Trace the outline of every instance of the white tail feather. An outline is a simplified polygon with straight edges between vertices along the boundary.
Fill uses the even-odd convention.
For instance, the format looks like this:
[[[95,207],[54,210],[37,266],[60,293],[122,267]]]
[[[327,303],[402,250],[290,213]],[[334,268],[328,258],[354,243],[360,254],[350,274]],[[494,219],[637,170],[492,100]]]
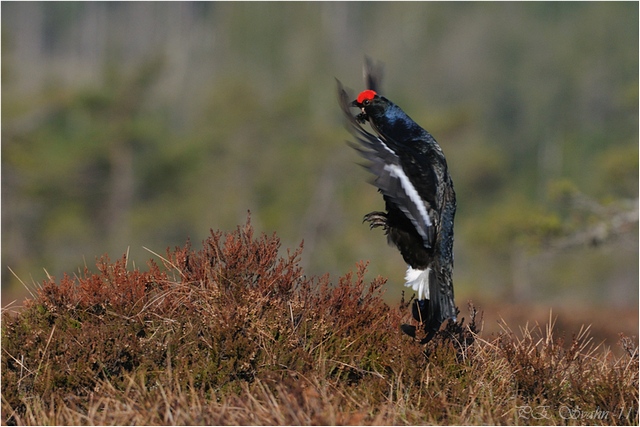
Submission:
[[[405,286],[411,288],[417,292],[417,299],[420,300],[429,299],[430,296],[429,291],[429,278],[431,269],[429,267],[425,270],[414,269],[409,266],[405,275],[405,279],[406,281]]]

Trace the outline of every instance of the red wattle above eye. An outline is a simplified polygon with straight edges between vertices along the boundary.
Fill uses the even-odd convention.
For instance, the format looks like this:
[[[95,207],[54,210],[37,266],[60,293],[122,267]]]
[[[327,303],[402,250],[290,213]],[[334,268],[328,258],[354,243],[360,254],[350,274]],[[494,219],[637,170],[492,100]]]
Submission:
[[[357,103],[361,104],[366,100],[371,100],[377,95],[375,91],[371,90],[365,90],[358,95],[357,99]]]

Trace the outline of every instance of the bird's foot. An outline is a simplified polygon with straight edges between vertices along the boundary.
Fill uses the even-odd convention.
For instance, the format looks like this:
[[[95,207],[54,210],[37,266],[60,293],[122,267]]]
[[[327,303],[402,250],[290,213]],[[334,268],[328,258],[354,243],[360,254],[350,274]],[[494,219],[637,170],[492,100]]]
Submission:
[[[355,118],[356,121],[360,124],[365,124],[369,119],[368,115],[367,114],[363,112],[363,113],[358,114]]]
[[[383,212],[379,212],[375,211],[377,212],[372,212],[364,216],[363,222],[369,222],[370,229],[381,227],[386,231],[388,227],[387,220],[387,214]]]

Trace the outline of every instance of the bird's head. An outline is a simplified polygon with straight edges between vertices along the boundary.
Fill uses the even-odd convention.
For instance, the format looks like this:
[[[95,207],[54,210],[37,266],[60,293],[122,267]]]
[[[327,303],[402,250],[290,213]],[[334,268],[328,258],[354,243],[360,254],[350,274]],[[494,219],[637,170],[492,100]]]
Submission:
[[[361,113],[356,116],[356,120],[361,123],[368,121],[370,117],[376,117],[384,113],[388,101],[384,98],[378,95],[375,91],[369,89],[364,91],[363,91],[358,95],[357,99],[353,101],[351,105],[361,109]]]

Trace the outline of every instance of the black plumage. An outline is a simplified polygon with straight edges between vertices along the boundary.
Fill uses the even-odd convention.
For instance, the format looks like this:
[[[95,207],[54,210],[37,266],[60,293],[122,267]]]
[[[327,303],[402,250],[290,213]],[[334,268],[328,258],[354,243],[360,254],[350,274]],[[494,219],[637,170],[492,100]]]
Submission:
[[[338,82],[339,102],[358,144],[350,143],[368,162],[367,168],[375,175],[374,182],[383,196],[386,211],[368,213],[363,220],[369,222],[371,228],[382,227],[387,235],[388,241],[398,248],[408,266],[406,286],[412,287],[418,294],[412,308],[414,318],[423,325],[426,336],[421,342],[426,342],[432,338],[446,319],[455,320],[456,314],[452,279],[453,263],[453,230],[456,207],[456,197],[444,154],[433,136],[417,124],[395,104],[378,94],[381,77],[381,67],[367,60],[365,67],[365,79],[368,89],[362,92],[355,101],[350,101],[342,85]],[[415,337],[415,327],[403,324],[403,331]],[[368,132],[362,125],[368,122],[375,133]],[[360,113],[354,116],[350,109],[354,107],[360,108]]]

